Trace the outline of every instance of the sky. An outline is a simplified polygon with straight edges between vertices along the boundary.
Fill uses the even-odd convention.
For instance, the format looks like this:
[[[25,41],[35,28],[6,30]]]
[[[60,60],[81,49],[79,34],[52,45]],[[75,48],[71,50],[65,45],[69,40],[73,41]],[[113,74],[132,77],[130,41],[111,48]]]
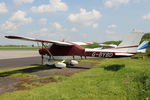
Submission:
[[[34,43],[16,40],[9,40],[3,37],[9,35],[13,35],[29,37],[42,39],[49,40],[56,40],[60,41],[63,39],[66,41],[72,41],[95,42],[101,42],[115,40],[122,40],[134,29],[146,32],[144,33],[150,32],[150,0],[0,0],[0,45],[16,45],[14,44],[21,45],[27,44],[29,45]]]

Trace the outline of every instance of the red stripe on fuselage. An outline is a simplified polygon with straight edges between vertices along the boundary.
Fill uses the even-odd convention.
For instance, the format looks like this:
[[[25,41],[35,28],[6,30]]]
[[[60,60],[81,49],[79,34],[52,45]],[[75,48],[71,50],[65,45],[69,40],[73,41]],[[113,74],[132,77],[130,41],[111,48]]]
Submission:
[[[128,56],[125,54],[133,54],[133,55],[137,53],[135,52],[96,52],[92,51],[94,52],[85,52],[85,56],[94,57],[98,57],[111,58],[116,56],[120,56],[118,55],[115,54],[117,53],[123,53],[125,57],[126,56]],[[122,54],[121,56],[123,56]]]

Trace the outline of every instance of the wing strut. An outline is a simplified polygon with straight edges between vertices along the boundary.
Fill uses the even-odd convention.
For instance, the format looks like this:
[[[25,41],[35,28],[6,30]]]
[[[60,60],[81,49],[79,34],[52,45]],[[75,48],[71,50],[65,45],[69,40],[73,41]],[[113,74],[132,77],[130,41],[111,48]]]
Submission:
[[[41,63],[43,66],[44,63],[43,54],[41,57],[42,59]],[[43,42],[42,44],[42,50],[43,48]]]
[[[52,58],[54,60],[55,60],[52,54],[46,47],[42,41],[42,48],[44,45],[44,47]]]

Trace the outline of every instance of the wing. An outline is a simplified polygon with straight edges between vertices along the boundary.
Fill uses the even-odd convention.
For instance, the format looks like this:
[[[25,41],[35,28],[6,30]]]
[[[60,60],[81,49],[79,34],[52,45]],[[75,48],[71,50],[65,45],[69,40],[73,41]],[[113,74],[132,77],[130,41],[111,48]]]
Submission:
[[[40,42],[47,43],[53,43],[58,45],[69,46],[74,46],[72,45],[74,44],[65,42],[55,41],[51,41],[38,39],[25,37],[15,36],[5,36],[6,38],[11,39],[25,40],[28,41]]]
[[[90,45],[94,43],[90,42],[71,42],[71,43],[79,45]]]

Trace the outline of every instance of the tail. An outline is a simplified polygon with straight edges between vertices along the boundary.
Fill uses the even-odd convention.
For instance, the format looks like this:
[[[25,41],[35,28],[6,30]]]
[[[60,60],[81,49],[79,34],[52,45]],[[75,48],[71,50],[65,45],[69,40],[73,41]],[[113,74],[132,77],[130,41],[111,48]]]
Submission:
[[[115,55],[118,56],[131,56],[137,53],[137,49],[141,40],[141,39],[144,34],[144,32],[140,32],[135,31],[131,32],[131,33],[127,38],[122,41],[123,42],[119,44],[117,48],[115,48],[115,53],[116,51]]]
[[[145,53],[147,48],[149,45],[150,41],[143,41],[139,46],[137,49],[137,52],[144,53]]]
[[[119,44],[117,48],[122,48],[121,51],[130,52],[136,52],[142,37],[144,34],[144,32],[133,31],[132,33],[131,31],[131,34]]]

